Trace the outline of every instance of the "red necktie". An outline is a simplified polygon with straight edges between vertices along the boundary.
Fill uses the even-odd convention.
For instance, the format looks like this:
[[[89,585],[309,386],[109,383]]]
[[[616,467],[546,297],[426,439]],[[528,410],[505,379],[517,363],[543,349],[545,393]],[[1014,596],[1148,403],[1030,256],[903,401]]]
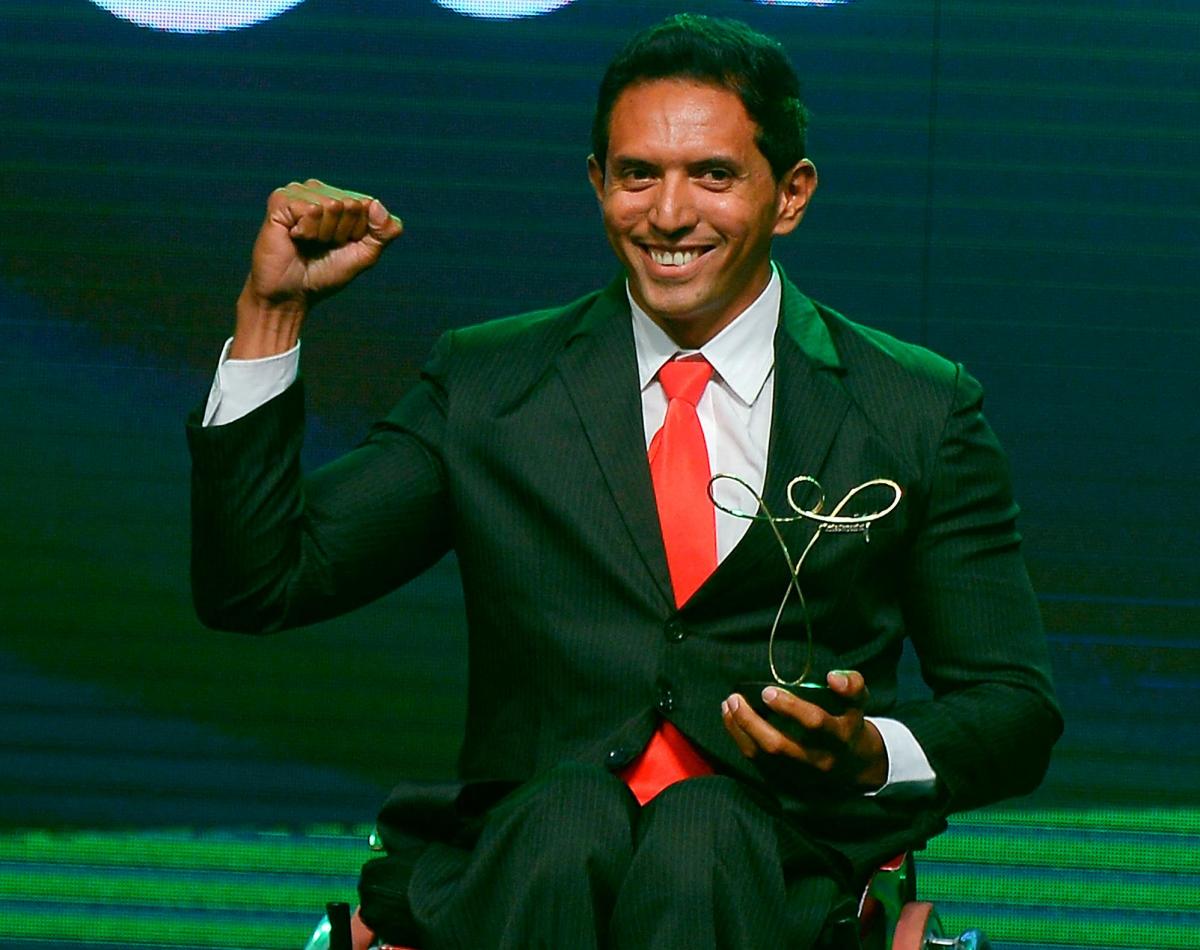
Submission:
[[[711,473],[706,443],[695,407],[712,375],[712,366],[701,358],[669,361],[657,374],[669,403],[662,428],[654,435],[649,448],[650,468],[669,571],[677,607],[681,607],[715,569],[717,562],[715,511],[707,492]],[[689,777],[712,774],[712,769],[671,722],[663,720],[640,756],[621,775],[642,805],[668,786]]]

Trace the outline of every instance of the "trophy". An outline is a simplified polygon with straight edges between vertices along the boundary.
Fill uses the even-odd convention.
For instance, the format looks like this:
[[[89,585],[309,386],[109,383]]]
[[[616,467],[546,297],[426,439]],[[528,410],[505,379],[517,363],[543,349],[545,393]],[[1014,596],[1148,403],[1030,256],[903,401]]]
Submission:
[[[771,527],[789,571],[789,578],[768,637],[767,654],[771,680],[739,683],[736,687],[760,716],[766,718],[770,711],[761,698],[763,687],[774,685],[820,707],[832,715],[842,715],[848,708],[846,701],[823,682],[810,682],[814,648],[812,626],[799,576],[806,558],[822,535],[828,533],[861,533],[865,544],[870,542],[870,525],[891,513],[901,501],[902,491],[897,482],[884,478],[877,478],[859,484],[846,493],[828,514],[823,513],[826,499],[820,483],[813,476],[801,475],[794,478],[787,485],[787,500],[793,514],[773,516],[760,493],[739,476],[722,473],[712,476],[708,486],[709,497],[715,507],[735,517],[755,521],[766,521]],[[806,661],[799,675],[789,680],[781,674],[775,659],[775,642],[783,613],[793,593],[798,599],[806,633]],[[717,500],[713,485],[724,480],[732,481],[742,486],[757,502],[757,512],[748,512],[726,506]],[[794,560],[779,525],[796,522],[811,522],[816,528],[798,557]],[[887,492],[887,504],[869,513],[846,513],[855,498],[873,489]],[[817,503],[807,508],[796,499],[798,487],[817,494]]]

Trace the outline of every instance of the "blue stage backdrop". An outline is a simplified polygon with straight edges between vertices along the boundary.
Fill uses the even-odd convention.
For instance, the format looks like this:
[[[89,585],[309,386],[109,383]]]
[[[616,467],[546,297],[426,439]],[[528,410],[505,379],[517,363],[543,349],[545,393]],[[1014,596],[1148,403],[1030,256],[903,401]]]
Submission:
[[[311,419],[307,458],[314,465],[347,448],[410,382],[441,330],[575,298],[611,278],[615,268],[584,173],[592,105],[601,68],[632,31],[678,9],[675,4],[602,0],[11,0],[0,6],[0,368],[0,824],[0,944],[93,937],[105,946],[150,945],[181,905],[201,921],[204,899],[179,896],[138,918],[162,868],[236,873],[242,859],[187,849],[207,835],[246,835],[246,854],[367,823],[393,780],[451,774],[462,720],[463,624],[454,563],[351,617],[269,639],[204,631],[191,614],[187,577],[187,466],[182,417],[205,396],[269,191],[308,176],[380,196],[407,226],[381,265],[313,315],[303,346]],[[695,11],[740,17],[784,41],[804,81],[821,188],[800,232],[778,245],[778,260],[805,291],[853,317],[962,361],[987,387],[989,416],[1012,454],[1029,562],[1047,623],[1069,727],[1045,787],[1030,799],[955,827],[931,861],[970,914],[993,914],[1005,946],[1200,946],[1197,788],[1200,784],[1200,372],[1200,8],[1191,0],[696,2]],[[295,946],[272,917],[250,938],[239,927],[271,898],[162,944]],[[82,870],[109,862],[133,898],[116,901]],[[94,925],[116,906],[135,907],[100,941]],[[323,854],[347,875],[359,858],[330,845]],[[78,921],[56,904],[73,892]]]

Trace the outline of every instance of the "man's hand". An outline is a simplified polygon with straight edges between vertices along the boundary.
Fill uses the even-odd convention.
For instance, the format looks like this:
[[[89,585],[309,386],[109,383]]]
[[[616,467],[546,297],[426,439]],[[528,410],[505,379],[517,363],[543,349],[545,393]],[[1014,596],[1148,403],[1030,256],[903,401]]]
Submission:
[[[253,247],[251,271],[238,301],[238,322],[230,355],[235,358],[255,358],[285,351],[295,344],[309,305],[337,291],[378,260],[385,246],[402,233],[402,223],[376,199],[310,179],[302,184],[294,182],[273,192],[268,201],[266,216]]]
[[[758,715],[741,695],[734,693],[722,703],[723,724],[744,756],[752,758],[764,753],[812,770],[813,779],[858,788],[867,791],[881,787],[887,779],[887,756],[881,735],[875,726],[864,719],[862,710],[869,695],[861,673],[833,671],[826,676],[829,687],[848,702],[849,707],[843,715],[835,716],[779,687],[767,687],[762,695],[775,720],[787,720],[780,729]]]

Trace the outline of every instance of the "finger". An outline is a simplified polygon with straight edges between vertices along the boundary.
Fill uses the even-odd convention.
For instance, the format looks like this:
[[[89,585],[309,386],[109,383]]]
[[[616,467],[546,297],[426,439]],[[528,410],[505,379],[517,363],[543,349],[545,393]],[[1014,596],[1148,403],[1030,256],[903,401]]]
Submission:
[[[741,731],[750,743],[752,751],[745,754],[752,759],[760,751],[811,767],[825,773],[831,772],[837,764],[837,757],[829,750],[798,739],[781,731],[758,715],[739,695],[735,694],[726,701],[732,708],[730,714],[731,724]],[[823,716],[824,711],[814,706]],[[802,702],[803,707],[812,705]]]
[[[311,199],[300,197],[293,199],[290,207],[297,220],[288,233],[296,240],[309,241],[324,245],[338,246],[347,242],[356,230],[358,220],[365,217],[365,209],[360,208],[356,201],[316,196]]]
[[[400,218],[389,213],[386,207],[377,199],[373,199],[368,208],[368,213],[367,217],[369,225],[368,232],[371,238],[381,244],[386,244],[398,237],[403,231],[403,223]]]
[[[272,196],[285,205],[292,220],[285,222],[290,228],[298,224],[302,225],[292,236],[297,238],[332,243],[339,237],[336,224],[331,228],[324,216],[332,211],[339,219],[343,210],[352,210],[355,215],[363,208],[365,226],[356,226],[348,231],[346,240],[358,240],[370,233],[379,244],[386,244],[400,235],[403,230],[403,223],[399,217],[390,214],[382,203],[371,195],[328,185],[319,179],[311,178],[302,183],[293,181]],[[320,213],[309,209],[320,208]]]
[[[734,717],[734,711],[742,705],[747,705],[743,697],[735,693],[722,702],[722,719],[725,728],[743,755],[751,759],[758,751],[757,745],[743,729]]]
[[[732,697],[721,703],[722,720],[724,727],[737,746],[742,755],[752,757],[758,749],[733,718],[733,711],[739,699]]]
[[[857,671],[834,670],[827,674],[826,681],[828,686],[835,692],[849,701],[855,706],[861,707],[865,705],[869,696],[864,677]]]
[[[279,199],[283,206],[283,213],[275,218],[289,227],[289,234],[293,239],[333,245],[343,244],[352,239],[357,227],[356,218],[366,216],[366,205],[371,199],[361,200],[357,195],[325,184],[318,179],[311,178],[302,183],[292,181],[281,192]]]
[[[347,199],[359,200],[367,204],[374,200],[373,196],[327,184],[318,179],[312,178],[306,180],[303,184],[298,186],[319,196],[342,200]]]
[[[842,715],[831,717],[825,728],[826,734],[846,747],[852,747],[861,733],[864,725],[863,710],[869,698],[869,691],[866,686],[864,677],[858,671],[848,670],[835,670],[827,674],[826,681],[831,690],[845,699],[849,705]]]
[[[362,236],[360,229],[364,234],[366,229],[363,223],[367,215],[366,207],[360,202],[356,200],[349,202],[345,202],[342,212],[338,220],[331,241],[338,246]]]
[[[347,203],[360,202],[365,206],[374,200],[372,196],[327,184],[318,179],[311,178],[302,183],[291,183],[296,191],[304,194],[309,197],[324,201],[331,201]]]
[[[861,723],[861,717],[856,715],[834,716],[814,703],[808,702],[787,690],[768,685],[763,691],[763,701],[785,722],[794,722],[797,727],[789,729],[784,733],[802,753],[798,756],[789,749],[783,749],[784,754],[797,758],[824,772],[833,771],[850,738]],[[803,735],[797,736],[798,729],[803,729]]]
[[[305,198],[324,207],[326,214],[333,214],[337,220],[334,232],[329,239],[331,243],[343,243],[359,239],[367,232],[367,228],[359,225],[359,220],[367,221],[367,210],[376,199],[371,195],[329,185],[319,179],[309,179],[302,185],[295,185],[295,191],[299,198]]]
[[[825,729],[828,725],[829,714],[816,704],[804,701],[792,692],[769,685],[762,691],[763,701],[774,711],[795,721],[807,730],[815,732]]]
[[[334,244],[336,235],[341,222],[348,212],[345,200],[334,198],[327,198],[321,203],[322,211],[318,233],[318,242],[325,244]]]
[[[339,194],[362,201],[365,207],[375,200],[374,196],[346,189],[342,189]]]
[[[324,206],[316,196],[310,197],[294,191],[286,191],[281,197],[281,201],[272,211],[271,216],[273,220],[287,227],[289,236],[296,240],[318,242],[320,238],[322,223],[326,213]]]
[[[731,708],[732,719],[754,744],[755,752],[761,751],[774,755],[784,755],[794,758],[805,759],[804,749],[795,741],[773,726],[755,712],[753,708],[738,695],[734,694],[727,701]]]
[[[314,213],[313,208],[319,208],[319,203],[313,195],[299,183],[293,182],[286,186],[275,189],[268,198],[267,207],[267,218],[291,232],[305,216]]]

